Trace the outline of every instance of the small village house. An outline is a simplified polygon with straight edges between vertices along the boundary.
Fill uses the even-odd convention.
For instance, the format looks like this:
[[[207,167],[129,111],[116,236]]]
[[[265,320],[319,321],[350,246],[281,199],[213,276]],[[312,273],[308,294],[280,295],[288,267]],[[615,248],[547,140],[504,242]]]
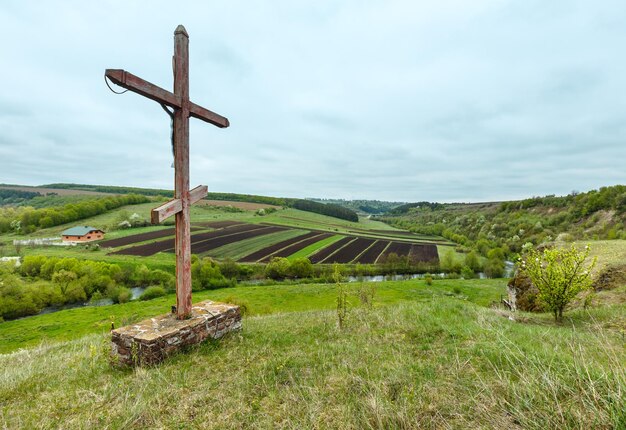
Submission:
[[[73,227],[66,230],[61,233],[63,242],[88,242],[103,239],[105,233],[101,230],[93,227],[87,226],[76,226],[78,227]]]

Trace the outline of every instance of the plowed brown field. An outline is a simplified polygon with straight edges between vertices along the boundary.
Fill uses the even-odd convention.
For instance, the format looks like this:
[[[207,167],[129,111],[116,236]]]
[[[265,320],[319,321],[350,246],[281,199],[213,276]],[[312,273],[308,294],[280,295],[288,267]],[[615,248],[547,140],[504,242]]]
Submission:
[[[324,233],[320,234],[319,233],[314,236],[299,242],[291,245],[286,248],[282,249],[273,255],[271,257],[287,257],[306,247],[310,245],[326,238],[332,236],[332,235],[328,233]],[[269,255],[261,261],[264,262],[268,262],[270,259]]]
[[[374,264],[380,255],[389,244],[391,242],[382,240],[379,240],[360,256],[357,262],[363,264]]]
[[[174,238],[169,239],[147,244],[134,246],[111,253],[112,254],[147,256],[153,255],[159,252],[167,251],[174,248]],[[266,228],[265,226],[249,224],[243,224],[204,233],[192,234],[191,240],[192,248],[195,243],[241,232]]]
[[[356,257],[372,245],[376,241],[372,239],[359,238],[349,243],[343,247],[334,254],[325,260],[324,259],[324,263],[337,263],[344,264],[352,262]]]
[[[354,237],[344,237],[338,241],[333,243],[326,247],[320,250],[316,253],[310,257],[310,261],[315,264],[322,262],[325,259],[333,253],[355,239]]]

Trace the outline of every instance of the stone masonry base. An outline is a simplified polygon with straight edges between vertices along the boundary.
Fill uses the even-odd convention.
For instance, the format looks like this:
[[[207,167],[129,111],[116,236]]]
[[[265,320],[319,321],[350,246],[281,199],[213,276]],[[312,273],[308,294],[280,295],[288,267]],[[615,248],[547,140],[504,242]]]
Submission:
[[[208,338],[216,339],[231,331],[241,329],[242,324],[239,306],[209,301],[203,301],[193,306],[191,318],[184,320],[177,320],[175,314],[166,314],[124,327],[112,331],[112,363],[131,366],[157,364],[183,347],[200,343]]]

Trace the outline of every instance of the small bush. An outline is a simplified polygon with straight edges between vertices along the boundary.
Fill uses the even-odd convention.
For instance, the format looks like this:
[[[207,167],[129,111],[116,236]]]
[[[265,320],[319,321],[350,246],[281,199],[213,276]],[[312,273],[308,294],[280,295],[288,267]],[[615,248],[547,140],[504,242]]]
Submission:
[[[471,268],[467,266],[463,266],[463,267],[461,270],[461,276],[465,279],[473,279],[475,276],[474,272]]]
[[[375,285],[369,284],[360,284],[359,289],[358,287],[357,295],[360,301],[361,305],[370,309],[373,307],[374,298],[376,291]]]
[[[159,297],[166,295],[166,291],[163,287],[159,286],[150,286],[143,292],[139,298],[141,301],[145,301],[153,299]]]
[[[290,269],[290,262],[286,258],[278,257],[273,257],[270,261],[265,268],[265,276],[271,279],[278,280],[283,279],[288,276]]]
[[[132,294],[129,288],[121,287],[119,290],[117,297],[117,303],[125,303],[129,302],[132,297]]]

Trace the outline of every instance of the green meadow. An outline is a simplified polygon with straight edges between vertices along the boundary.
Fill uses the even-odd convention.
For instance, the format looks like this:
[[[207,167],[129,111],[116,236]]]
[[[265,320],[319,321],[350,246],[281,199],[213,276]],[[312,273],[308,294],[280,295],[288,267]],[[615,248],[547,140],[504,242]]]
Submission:
[[[487,281],[435,281],[431,287],[420,281],[377,283],[373,307],[365,306],[355,296],[360,286],[350,286],[350,304],[343,328],[338,329],[335,307],[335,285],[283,285],[235,288],[198,294],[195,299],[232,297],[245,302],[251,311],[244,319],[243,330],[187,350],[155,367],[120,369],[110,366],[107,326],[112,318],[121,323],[157,313],[171,303],[172,297],[142,303],[59,312],[54,320],[45,315],[2,324],[2,344],[31,346],[0,356],[0,425],[6,428],[131,428],[292,429],[296,428],[373,429],[404,428],[621,429],[626,426],[626,371],[624,365],[626,347],[622,335],[611,325],[623,318],[625,305],[571,311],[565,323],[556,326],[548,317],[520,314],[509,320],[507,312],[486,306],[503,291],[504,280]],[[35,332],[30,342],[18,333]]]

